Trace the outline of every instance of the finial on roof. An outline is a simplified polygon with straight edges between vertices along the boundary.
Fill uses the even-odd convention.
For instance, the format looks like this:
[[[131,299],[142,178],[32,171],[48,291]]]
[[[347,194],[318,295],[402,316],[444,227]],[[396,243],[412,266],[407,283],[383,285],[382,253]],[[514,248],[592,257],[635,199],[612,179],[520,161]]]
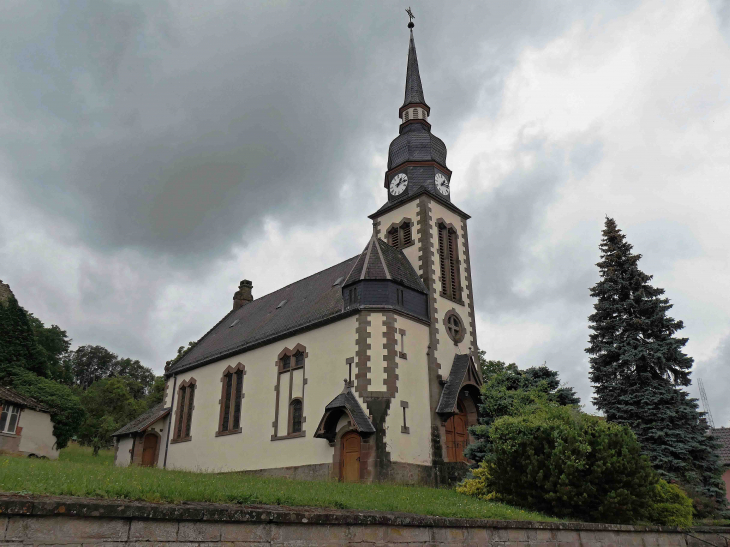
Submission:
[[[408,29],[409,28],[410,29],[414,28],[414,24],[412,21],[415,17],[412,12],[410,7],[405,10],[409,17]]]

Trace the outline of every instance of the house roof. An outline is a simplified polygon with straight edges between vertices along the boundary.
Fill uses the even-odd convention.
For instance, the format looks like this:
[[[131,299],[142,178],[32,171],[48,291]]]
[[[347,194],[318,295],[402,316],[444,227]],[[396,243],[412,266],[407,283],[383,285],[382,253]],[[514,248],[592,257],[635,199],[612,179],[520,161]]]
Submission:
[[[308,329],[324,322],[335,320],[357,312],[357,308],[345,310],[342,295],[342,283],[360,257],[354,257],[257,299],[225,315],[222,320],[200,339],[196,345],[166,371],[167,376],[210,363],[293,334],[302,329]]]
[[[8,402],[23,407],[42,412],[51,412],[48,408],[41,403],[34,399],[21,394],[7,387],[0,387],[0,401]]]
[[[451,369],[446,383],[443,389],[436,412],[442,414],[456,413],[458,396],[462,386],[466,383],[481,385],[481,381],[473,370],[471,375],[469,371],[471,361],[471,357],[467,354],[455,355]]]
[[[121,436],[144,431],[154,423],[168,414],[170,410],[170,407],[164,408],[163,403],[160,403],[142,414],[111,435],[114,436]]]
[[[718,451],[722,465],[730,466],[730,428],[723,427],[719,428],[710,429],[711,434],[718,442],[721,445]]]
[[[343,285],[343,287],[362,280],[391,280],[423,293],[428,293],[425,285],[401,250],[396,249],[381,239],[373,235],[350,272]]]

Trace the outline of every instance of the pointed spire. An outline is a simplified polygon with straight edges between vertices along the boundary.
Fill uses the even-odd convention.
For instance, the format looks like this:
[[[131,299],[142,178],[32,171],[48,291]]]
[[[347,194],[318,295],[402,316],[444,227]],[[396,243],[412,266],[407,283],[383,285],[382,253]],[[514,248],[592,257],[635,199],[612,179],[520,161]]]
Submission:
[[[421,80],[419,70],[415,45],[412,28],[411,27],[406,80],[404,106],[411,104],[426,104],[425,102]]]

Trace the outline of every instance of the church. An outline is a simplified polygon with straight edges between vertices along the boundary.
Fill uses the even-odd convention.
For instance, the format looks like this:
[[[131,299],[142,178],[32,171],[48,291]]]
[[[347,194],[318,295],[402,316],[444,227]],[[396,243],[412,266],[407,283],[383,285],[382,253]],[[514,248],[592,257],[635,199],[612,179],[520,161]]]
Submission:
[[[447,146],[431,132],[430,109],[424,97],[411,21],[403,106],[398,109],[399,133],[391,143],[383,180],[387,201],[371,215],[372,235],[360,254],[259,298],[254,298],[252,282],[243,280],[233,298],[232,309],[189,350],[165,369],[166,388],[163,402],[115,433],[115,464],[211,472],[242,472],[302,479],[327,479],[355,482],[385,481],[422,484],[442,484],[461,477],[468,467],[463,452],[469,441],[468,427],[476,424],[480,383],[467,223],[469,216],[450,201],[452,171],[446,166]]]

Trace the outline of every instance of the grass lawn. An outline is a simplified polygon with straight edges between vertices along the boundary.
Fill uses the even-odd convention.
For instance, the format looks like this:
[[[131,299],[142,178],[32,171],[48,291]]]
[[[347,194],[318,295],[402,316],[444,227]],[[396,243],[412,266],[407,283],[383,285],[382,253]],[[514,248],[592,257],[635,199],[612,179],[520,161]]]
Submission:
[[[114,450],[110,449],[104,450],[100,450],[97,456],[93,456],[93,450],[89,447],[83,447],[71,441],[68,446],[60,451],[59,460],[63,462],[84,463],[105,466],[114,466]]]
[[[73,446],[63,450],[58,461],[0,456],[0,491],[8,493],[63,495],[179,503],[183,501],[190,501],[318,507],[363,510],[392,511],[449,517],[502,519],[507,520],[556,520],[540,514],[493,502],[482,501],[447,489],[381,484],[349,484],[325,481],[299,481],[277,478],[263,478],[232,473],[226,474],[208,474],[135,467],[117,468],[110,464],[110,454],[93,458],[89,450],[82,447]]]

